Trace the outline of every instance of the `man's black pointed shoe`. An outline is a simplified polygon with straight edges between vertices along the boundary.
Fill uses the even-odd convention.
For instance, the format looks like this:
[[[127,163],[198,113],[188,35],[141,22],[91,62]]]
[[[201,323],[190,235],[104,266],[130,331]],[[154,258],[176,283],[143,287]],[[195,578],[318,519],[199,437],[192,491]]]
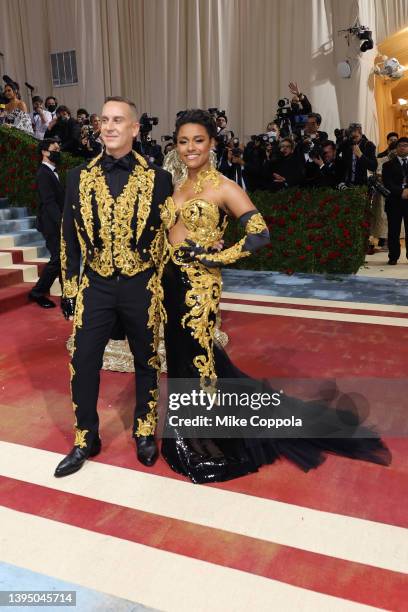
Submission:
[[[89,447],[81,448],[78,446],[74,446],[70,453],[58,464],[54,474],[55,477],[63,477],[74,473],[78,471],[89,457],[93,457],[99,454],[101,450],[101,441],[98,436]]]
[[[156,461],[158,457],[158,447],[153,435],[149,435],[147,436],[139,436],[135,438],[136,442],[137,456],[138,460],[144,465],[149,467],[153,466]]]

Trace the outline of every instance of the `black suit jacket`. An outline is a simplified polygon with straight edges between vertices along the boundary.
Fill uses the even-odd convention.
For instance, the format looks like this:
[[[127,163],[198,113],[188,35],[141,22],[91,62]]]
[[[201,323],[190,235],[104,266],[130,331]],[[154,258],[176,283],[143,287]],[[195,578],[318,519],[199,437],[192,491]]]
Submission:
[[[370,171],[375,172],[378,165],[376,154],[376,146],[364,136],[360,142],[359,146],[363,154],[361,157],[356,160],[355,178],[353,184],[356,185],[367,185],[367,172]],[[345,172],[344,181],[349,183],[351,182],[353,150],[351,145],[345,144],[341,148],[341,156],[344,164]]]
[[[336,188],[339,183],[342,182],[344,175],[344,168],[341,159],[336,157],[333,163],[329,165],[325,164],[320,168],[317,164],[312,161],[305,162],[305,172],[304,187],[329,187]]]
[[[104,176],[101,167],[101,155],[90,162],[68,171],[62,228],[61,251],[61,261],[64,297],[75,297],[79,289],[78,284],[81,255],[84,263],[103,276],[108,277],[115,273],[115,261],[111,254],[113,245],[108,244],[112,234],[112,210],[104,211],[108,203],[104,190],[107,181],[96,177]],[[163,229],[160,216],[160,207],[173,192],[172,177],[170,173],[146,161],[142,156],[135,154],[137,159],[136,167],[137,171],[135,189],[137,196],[128,209],[128,203],[122,203],[122,216],[116,229],[122,240],[121,250],[124,262],[120,272],[130,276],[149,267],[159,267],[163,251]]]
[[[279,191],[286,188],[299,185],[303,182],[304,172],[305,172],[304,163],[294,153],[285,157],[283,156],[275,161],[265,161],[263,168],[266,189],[272,191]],[[273,173],[276,173],[282,176],[286,179],[285,183],[281,182],[274,182]]]
[[[408,200],[402,199],[402,195],[404,179],[404,173],[400,162],[396,156],[395,158],[384,163],[382,169],[382,178],[384,186],[391,192],[390,196],[386,200],[385,209],[392,207],[404,205],[408,208]],[[408,177],[406,177],[404,181],[408,183]]]
[[[44,234],[59,232],[60,228],[64,203],[64,189],[54,172],[46,165],[42,163],[37,172],[36,179],[40,202],[40,205],[37,217],[37,229]]]
[[[61,143],[61,150],[75,154],[79,154],[81,130],[80,125],[74,119],[70,118],[66,121],[62,121],[58,120],[51,130],[47,130],[45,134],[45,138],[58,138]]]

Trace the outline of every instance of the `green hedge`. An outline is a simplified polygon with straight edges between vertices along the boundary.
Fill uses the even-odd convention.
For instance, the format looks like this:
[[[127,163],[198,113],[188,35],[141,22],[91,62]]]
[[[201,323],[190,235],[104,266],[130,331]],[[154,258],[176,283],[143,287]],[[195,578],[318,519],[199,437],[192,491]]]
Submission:
[[[0,126],[0,197],[7,197],[12,206],[26,206],[33,212],[37,211],[38,201],[36,186],[36,174],[40,160],[40,156],[37,152],[38,141],[28,134],[12,127]],[[62,153],[62,162],[58,169],[59,178],[64,182],[66,170],[78,165],[83,162],[82,158],[75,157],[67,153]]]
[[[250,257],[242,260],[235,266],[242,269],[282,271],[290,274],[294,272],[343,273],[355,273],[364,262],[368,239],[368,206],[365,188],[356,188],[343,191],[336,191],[328,189],[305,190],[293,189],[278,193],[256,192],[250,196],[255,205],[265,217],[271,233],[271,245]],[[35,180],[39,159],[36,149],[38,142],[32,137],[14,128],[0,127],[0,196],[8,197],[12,205],[26,205],[34,212],[37,207],[37,196]],[[66,170],[84,161],[64,152],[62,165],[57,169],[63,182]],[[230,223],[225,237],[227,244],[236,242],[244,235],[237,223]]]
[[[271,244],[250,257],[241,260],[235,267],[242,269],[282,271],[291,274],[295,272],[316,273],[339,273],[348,274],[355,273],[364,262],[369,233],[369,209],[365,188],[356,188],[340,191],[329,189],[301,190],[295,188],[277,193],[258,191],[251,195],[252,201],[264,216],[270,230]],[[243,235],[237,224],[230,223],[225,238],[228,243],[232,243],[240,239]]]

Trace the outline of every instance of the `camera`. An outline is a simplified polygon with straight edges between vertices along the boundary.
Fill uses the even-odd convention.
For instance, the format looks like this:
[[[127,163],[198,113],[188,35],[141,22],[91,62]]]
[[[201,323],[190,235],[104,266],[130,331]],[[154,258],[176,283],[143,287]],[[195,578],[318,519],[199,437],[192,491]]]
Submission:
[[[323,154],[324,154],[322,146],[317,142],[314,142],[309,152],[309,156],[313,159],[317,159],[318,158],[323,159]]]
[[[390,196],[391,195],[391,191],[386,188],[382,183],[380,179],[375,175],[371,175],[368,179],[368,188],[371,192],[375,192],[380,194],[386,198]]]
[[[142,140],[146,138],[147,134],[152,131],[153,126],[154,126],[158,125],[159,121],[158,117],[149,117],[147,113],[143,113],[140,118],[140,131]]]
[[[162,135],[161,138],[161,142],[166,142],[171,141],[175,142],[175,133],[172,134],[174,135]]]

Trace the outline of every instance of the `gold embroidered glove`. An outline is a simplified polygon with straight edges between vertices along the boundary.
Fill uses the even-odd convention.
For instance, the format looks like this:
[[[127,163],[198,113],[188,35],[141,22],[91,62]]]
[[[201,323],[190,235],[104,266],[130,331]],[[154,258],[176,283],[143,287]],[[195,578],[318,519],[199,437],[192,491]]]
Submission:
[[[270,238],[268,229],[262,216],[256,209],[243,214],[238,220],[245,228],[246,235],[238,242],[232,246],[219,252],[215,252],[196,245],[190,241],[187,241],[190,246],[184,249],[186,254],[190,256],[190,261],[195,260],[199,261],[207,267],[218,267],[234,263],[240,259],[248,256],[255,251],[269,243]]]

